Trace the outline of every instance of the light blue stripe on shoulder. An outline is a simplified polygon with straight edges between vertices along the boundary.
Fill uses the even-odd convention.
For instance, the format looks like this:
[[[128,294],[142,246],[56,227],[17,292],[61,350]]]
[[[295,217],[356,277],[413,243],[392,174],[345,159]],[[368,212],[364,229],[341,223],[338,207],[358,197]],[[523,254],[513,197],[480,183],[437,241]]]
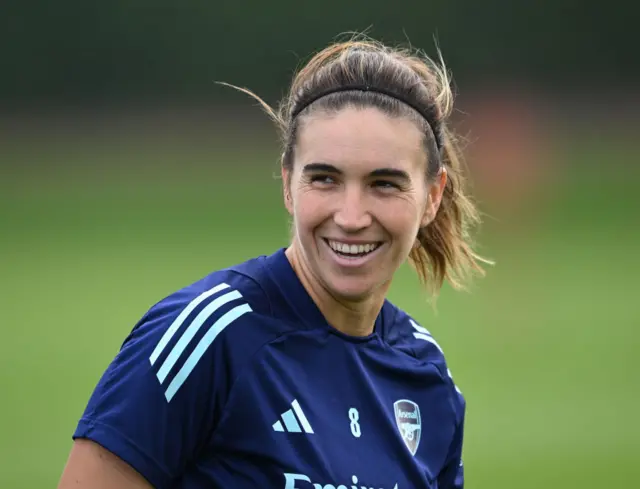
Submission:
[[[433,344],[444,356],[444,353],[442,349],[435,339],[431,336],[426,334],[418,333],[414,333],[413,336],[418,339],[421,339],[427,342]]]
[[[210,328],[200,341],[167,388],[165,395],[168,403],[173,397],[189,376],[208,348],[214,341],[219,334],[231,323],[252,310],[248,304],[242,304],[230,310],[219,318]]]
[[[167,330],[162,337],[155,348],[150,357],[150,363],[153,365],[176,332],[185,320],[194,309],[207,298],[229,287],[226,283],[222,283],[204,292],[190,302],[182,311]]]
[[[190,324],[171,351],[163,363],[157,374],[160,383],[164,382],[168,374],[188,345],[207,319],[212,315],[221,307],[231,301],[241,298],[243,296],[237,291],[231,291],[215,299],[202,310]]]
[[[419,333],[420,333],[432,336],[431,335],[431,333],[425,328],[419,325],[414,321],[410,319],[410,322],[413,328]]]

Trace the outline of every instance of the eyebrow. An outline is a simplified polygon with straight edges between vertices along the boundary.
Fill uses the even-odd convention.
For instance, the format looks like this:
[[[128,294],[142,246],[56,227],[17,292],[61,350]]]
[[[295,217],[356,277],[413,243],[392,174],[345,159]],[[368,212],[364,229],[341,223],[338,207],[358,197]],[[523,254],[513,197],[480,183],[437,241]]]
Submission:
[[[380,168],[382,169],[377,169],[371,172],[369,176],[375,177],[392,178],[405,181],[410,181],[410,177],[408,173],[402,170],[390,168]]]
[[[410,181],[410,177],[408,173],[402,170],[391,168],[380,168],[370,172],[369,176],[376,178],[392,178],[405,181]],[[333,165],[325,163],[309,163],[303,167],[303,173],[322,172],[336,174],[342,174],[343,172]]]
[[[343,173],[339,169],[332,165],[325,163],[310,163],[305,165],[303,169],[303,173],[323,172],[330,173],[339,174]]]

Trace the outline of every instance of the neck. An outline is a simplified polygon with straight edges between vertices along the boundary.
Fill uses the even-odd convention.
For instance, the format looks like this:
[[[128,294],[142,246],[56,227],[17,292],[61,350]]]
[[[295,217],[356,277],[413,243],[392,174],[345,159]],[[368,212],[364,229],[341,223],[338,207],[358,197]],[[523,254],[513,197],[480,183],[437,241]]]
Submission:
[[[318,280],[314,276],[305,261],[300,255],[296,246],[292,245],[286,251],[286,255],[291,265],[307,292],[315,303],[329,324],[341,332],[351,336],[367,336],[373,332],[376,319],[383,305],[387,286],[379,289],[371,296],[358,300],[347,300],[335,296]]]

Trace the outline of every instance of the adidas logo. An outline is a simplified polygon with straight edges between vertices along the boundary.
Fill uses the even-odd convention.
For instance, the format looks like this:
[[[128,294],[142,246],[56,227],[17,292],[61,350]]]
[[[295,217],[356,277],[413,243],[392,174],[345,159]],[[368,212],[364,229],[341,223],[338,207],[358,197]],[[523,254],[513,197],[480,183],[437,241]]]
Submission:
[[[281,420],[276,421],[272,426],[274,431],[279,432],[301,433],[303,431],[308,434],[313,434],[314,432],[308,420],[302,410],[297,400],[293,400],[291,404],[292,408],[281,414]]]

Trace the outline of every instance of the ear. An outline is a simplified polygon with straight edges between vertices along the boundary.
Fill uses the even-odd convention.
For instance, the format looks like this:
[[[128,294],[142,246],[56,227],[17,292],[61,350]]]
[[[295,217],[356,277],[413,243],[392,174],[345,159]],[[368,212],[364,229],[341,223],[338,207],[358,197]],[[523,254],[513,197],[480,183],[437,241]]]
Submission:
[[[283,167],[282,167],[281,171],[283,191],[284,205],[290,215],[293,215],[293,202],[290,189],[290,184],[291,172]]]
[[[421,228],[425,227],[434,220],[441,203],[444,191],[447,181],[447,173],[445,168],[442,168],[440,172],[433,183],[430,183],[428,188],[427,201],[421,223]]]

